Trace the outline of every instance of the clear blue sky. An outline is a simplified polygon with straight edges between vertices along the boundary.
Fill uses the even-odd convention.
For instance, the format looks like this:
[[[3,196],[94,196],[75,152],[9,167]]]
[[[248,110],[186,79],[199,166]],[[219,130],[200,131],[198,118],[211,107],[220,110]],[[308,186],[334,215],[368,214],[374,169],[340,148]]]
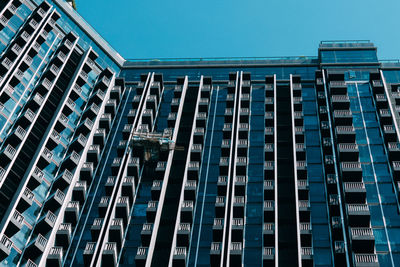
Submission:
[[[206,57],[255,56],[286,56],[317,55],[319,40],[369,39],[377,45],[379,59],[400,59],[400,0],[239,0],[121,0],[76,0],[78,11],[124,58]]]

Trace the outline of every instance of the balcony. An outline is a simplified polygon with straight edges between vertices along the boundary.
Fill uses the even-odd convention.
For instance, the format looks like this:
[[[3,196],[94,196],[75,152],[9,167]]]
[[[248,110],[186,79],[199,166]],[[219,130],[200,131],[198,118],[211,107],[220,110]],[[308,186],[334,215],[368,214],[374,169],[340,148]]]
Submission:
[[[242,176],[246,175],[247,167],[247,157],[236,157],[236,174],[240,176]]]
[[[296,126],[294,127],[295,139],[295,143],[303,143],[305,142],[304,131],[304,127],[300,126]]]
[[[215,217],[218,218],[223,218],[225,213],[225,196],[218,196],[216,197],[215,206]]]
[[[239,175],[234,178],[235,184],[234,182],[235,188],[235,195],[238,196],[245,196],[245,193],[247,181],[247,177],[245,176],[239,176]]]
[[[142,227],[141,234],[141,241],[143,246],[149,246],[151,239],[151,237],[153,229],[153,224],[151,223],[144,223]]]
[[[263,247],[263,266],[274,266],[275,264],[275,248],[273,247]]]
[[[230,247],[229,253],[230,255],[230,266],[242,266],[243,249],[243,245],[242,242],[231,242]]]
[[[71,170],[75,169],[78,164],[79,164],[80,158],[80,154],[74,151],[72,151],[64,160],[62,163],[62,169],[67,168],[65,169]]]
[[[87,118],[79,125],[78,124],[77,130],[77,134],[81,133],[85,136],[87,136],[90,131],[92,130],[94,122]]]
[[[60,145],[66,149],[67,147],[67,146],[64,142],[61,136],[57,131],[53,129],[53,130],[50,135],[50,138],[49,138],[47,143],[46,146],[49,150],[53,150],[59,145]]]
[[[333,216],[340,216],[340,200],[339,195],[335,194],[330,194],[328,199],[329,203],[329,207],[330,215]]]
[[[69,124],[69,119],[62,113],[61,113],[55,126],[54,129],[57,132],[62,132],[66,129],[72,130]]]
[[[61,190],[57,189],[56,192],[51,195],[50,195],[45,204],[45,206],[44,210],[51,210],[52,212],[56,212],[57,209],[61,207],[64,201],[65,197],[65,195]]]
[[[6,236],[3,234],[0,240],[0,260],[2,261],[10,255],[12,246],[13,246],[13,242]]]
[[[38,256],[43,254],[45,250],[47,243],[48,240],[43,236],[40,234],[30,242],[27,246],[24,253],[24,257],[28,259],[36,259]]]
[[[80,206],[78,201],[70,201],[67,205],[66,210],[65,208],[64,218],[65,216],[64,220],[66,223],[70,223],[73,226],[75,226],[78,220],[80,212]]]
[[[196,116],[196,127],[206,128],[204,127],[206,127],[207,117],[207,113],[203,112],[198,112]]]
[[[193,144],[190,151],[190,160],[193,161],[199,161],[201,160],[202,148],[202,144]]]
[[[303,222],[310,222],[310,215],[311,211],[310,202],[307,200],[300,200],[298,201],[299,213],[300,221]]]
[[[380,109],[379,112],[379,114],[381,126],[388,125],[392,125],[393,122],[392,115],[389,109]]]
[[[87,143],[87,139],[83,134],[79,134],[72,142],[70,146],[70,149],[72,149],[76,151],[80,151],[85,147]]]
[[[313,263],[313,248],[311,247],[301,247],[301,254],[302,266],[306,266],[306,267],[310,266],[310,267],[314,266]]]
[[[208,111],[209,103],[209,99],[207,98],[200,98],[198,108],[200,113],[201,112],[207,113]]]
[[[353,126],[337,126],[335,130],[336,130],[336,135],[338,144],[339,143],[355,143],[355,130]]]
[[[274,143],[274,134],[275,132],[273,127],[266,127],[264,131],[265,139],[265,143]]]
[[[319,116],[321,121],[328,121],[329,117],[328,116],[328,110],[324,103],[323,102],[319,108]]]
[[[243,241],[244,235],[244,219],[242,218],[233,218],[231,222],[231,240],[234,242],[239,242]]]
[[[92,240],[97,240],[99,237],[100,232],[102,228],[104,219],[102,218],[95,218],[92,225],[90,229],[91,232]]]
[[[275,162],[273,161],[265,161],[264,164],[264,175],[265,179],[270,180],[274,180],[275,175],[274,172],[275,166]]]
[[[348,218],[349,225],[352,227],[369,227],[370,221],[370,213],[369,208],[367,204],[347,204],[346,207]]]
[[[189,247],[190,243],[191,225],[188,223],[180,223],[178,226],[177,236],[176,241],[176,246],[179,247]]]
[[[122,196],[124,196],[129,197],[130,205],[132,205],[133,200],[133,196],[135,192],[135,184],[134,177],[128,176],[129,177],[124,177],[122,181],[122,185],[121,192]]]
[[[106,130],[102,128],[98,128],[95,132],[93,138],[93,144],[98,145],[99,145],[101,149],[104,147],[105,140],[106,134]]]
[[[121,86],[115,86],[111,89],[110,93],[110,97],[115,100],[116,100],[117,104],[119,103],[121,95],[122,89],[121,91]]]
[[[359,162],[341,162],[340,165],[342,176],[343,181],[350,182],[358,182],[362,180],[362,170],[361,163]]]
[[[354,253],[374,253],[375,247],[375,240],[373,232],[371,228],[351,228],[350,231],[352,245],[352,249]]]
[[[87,152],[87,161],[91,163],[95,166],[97,166],[101,152],[100,146],[98,145],[90,145]]]
[[[218,177],[217,186],[218,196],[226,195],[227,183],[227,176],[220,176]]]
[[[155,114],[156,114],[157,109],[158,105],[158,100],[157,102],[158,97],[155,95],[149,95],[146,100],[146,104],[145,108],[148,109],[152,109],[154,115]]]
[[[305,161],[300,161],[298,160],[297,159],[295,168],[297,172],[298,179],[306,179],[307,177],[307,162]]]
[[[144,109],[143,113],[142,114],[142,124],[147,124],[149,128],[151,128],[153,124],[154,120],[154,114],[152,109]]]
[[[328,193],[331,194],[337,194],[337,183],[338,179],[337,175],[333,174],[327,174],[327,181]]]
[[[158,202],[159,201],[149,201],[146,210],[146,216],[147,222],[152,223],[154,223],[155,218],[157,210]]]
[[[127,173],[128,176],[132,176],[136,178],[134,179],[138,179],[139,178],[140,166],[140,158],[136,157],[130,157],[128,162]]]
[[[122,197],[122,196],[117,199],[117,201],[115,215],[116,218],[122,218],[125,226],[127,225],[128,218],[130,213],[129,198],[127,197]]]
[[[345,94],[341,94],[343,95],[332,95],[331,99],[332,105],[334,110],[349,110],[350,108],[350,102],[349,97]]]
[[[197,181],[195,180],[187,180],[185,184],[184,193],[184,199],[187,200],[195,201],[196,200],[197,186]]]
[[[245,209],[246,203],[246,198],[243,196],[234,196],[233,199],[233,217],[236,218],[244,218]]]
[[[359,159],[359,152],[358,145],[354,143],[340,143],[342,144],[338,144],[338,148],[340,160],[343,161],[358,161]]]
[[[32,205],[34,197],[34,193],[30,190],[27,188],[26,187],[19,201],[17,206],[17,210],[22,213]]]
[[[17,128],[9,135],[8,140],[9,144],[13,147],[18,147],[22,142],[26,134],[26,130],[21,127],[22,126],[17,126]]]
[[[203,84],[203,85],[200,90],[201,90],[201,97],[204,98],[208,98],[210,97],[210,93],[211,91],[212,85],[208,84]]]
[[[353,122],[353,115],[351,111],[349,110],[334,110],[333,117],[334,115],[335,124],[338,126],[351,126]]]
[[[240,124],[241,123],[249,123],[249,118],[250,112],[249,108],[240,108],[239,115]]]
[[[347,94],[347,86],[345,82],[346,81],[330,81],[329,84],[330,89],[332,94],[335,95],[340,95]]]
[[[294,121],[294,125],[297,126],[303,126],[304,124],[304,115],[302,111],[297,111],[293,113]]]
[[[305,161],[306,159],[306,151],[304,143],[297,143],[295,144],[296,150],[296,159],[299,161]],[[274,159],[274,157],[271,157],[271,159]]]
[[[100,200],[100,203],[98,205],[99,216],[103,218],[105,217],[106,213],[110,203],[110,197],[103,196]]]
[[[116,157],[115,159],[114,157],[111,167],[111,172],[112,176],[116,176],[118,175],[121,164],[122,158]]]
[[[38,167],[35,167],[34,171],[28,182],[27,186],[30,190],[34,190],[41,184],[43,180],[44,174]]]
[[[49,231],[53,229],[56,221],[57,220],[57,216],[53,213],[50,211],[49,210],[46,214],[39,219],[34,229],[34,231],[35,233],[39,233],[43,235],[46,235]]]
[[[229,157],[231,148],[231,144],[230,139],[224,139],[222,140],[221,149],[221,156],[224,157]]]
[[[10,59],[6,57],[7,58],[4,58],[2,62],[1,61],[2,66],[6,68],[6,70],[9,70],[13,64],[12,60],[10,60]]]
[[[9,144],[0,152],[0,162],[4,163],[3,164],[7,162],[7,163],[11,162],[14,158],[16,153],[16,149],[14,148]]]
[[[98,115],[100,111],[100,110],[99,106],[95,103],[93,103],[83,111],[82,119],[84,119],[88,118],[93,121],[97,119],[96,118]],[[73,111],[73,109],[70,110]]]
[[[86,199],[86,194],[87,188],[86,181],[77,181],[75,184],[75,185],[72,192],[72,200],[74,201],[78,201],[81,207],[83,205]]]
[[[111,196],[116,184],[116,177],[114,176],[108,176],[108,177],[104,186],[105,188],[105,195],[111,197]]]
[[[263,186],[264,192],[264,200],[273,200],[275,195],[274,188],[275,190],[274,181],[275,180],[264,180]]]
[[[114,242],[106,242],[103,249],[101,261],[102,266],[116,266],[117,261],[118,257],[117,244]]]
[[[135,262],[136,266],[140,267],[144,267],[146,263],[148,251],[148,247],[139,247],[136,254],[135,258]]]
[[[194,210],[194,202],[192,201],[184,200],[181,205],[180,220],[181,222],[186,223],[192,223]]]
[[[397,159],[400,158],[400,143],[396,142],[389,142],[387,146],[389,154],[389,159],[392,160],[392,161]]]
[[[80,170],[80,178],[82,181],[83,182],[90,184],[93,178],[93,174],[95,167],[94,169],[94,164],[91,162],[84,162]],[[86,188],[86,185],[85,186]]]
[[[62,172],[62,173],[57,176],[54,182],[53,188],[57,188],[63,191],[66,188],[71,184],[73,177],[72,173],[66,169]]]
[[[312,245],[312,228],[311,223],[300,223],[299,227],[301,240],[301,246],[304,247],[311,247]]]
[[[45,147],[42,152],[40,156],[39,160],[37,164],[37,167],[41,169],[45,169],[49,164],[53,163],[57,166],[58,166],[58,162],[54,160],[53,155],[54,155],[52,151],[51,151],[46,147]]]
[[[221,242],[213,242],[211,243],[210,254],[210,263],[212,267],[215,267],[220,266],[222,250]]]
[[[378,256],[375,254],[353,254],[354,256],[353,260],[354,264],[355,267],[379,267],[380,265],[378,260]]]
[[[112,99],[110,99],[106,102],[105,109],[105,113],[111,114],[111,115],[113,119],[116,113],[117,104],[116,100]]]
[[[58,228],[56,232],[55,243],[56,246],[60,246],[64,248],[62,249],[67,249],[70,244],[71,240],[72,229],[72,225],[69,223],[61,223]]]
[[[224,225],[224,219],[222,218],[214,218],[212,229],[212,237],[213,242],[222,242]]]
[[[45,95],[51,90],[53,86],[53,82],[52,82],[47,78],[45,77],[42,81],[39,87],[38,88],[38,92],[39,94],[44,96]]]
[[[24,223],[24,216],[16,210],[14,210],[14,212],[5,230],[4,234],[11,237],[19,231],[21,230]]]
[[[63,247],[52,247],[47,255],[46,266],[51,266],[60,267],[62,266],[63,256]]]
[[[177,113],[175,112],[170,112],[167,119],[167,124],[169,128],[171,128],[175,127],[175,125],[177,117]]]
[[[239,123],[238,127],[239,133],[239,139],[248,139],[249,124],[247,123]]]
[[[264,218],[264,222],[270,223],[275,222],[275,202],[272,200],[265,200],[263,206]]]
[[[263,226],[263,236],[264,246],[268,247],[276,245],[275,244],[275,224],[273,223],[264,223]]]
[[[200,166],[200,162],[192,161],[193,162],[189,162],[187,170],[187,179],[192,180],[196,180],[196,182],[199,178]]]
[[[307,179],[299,179],[299,177],[297,181],[298,191],[298,199],[301,200],[307,200],[309,197],[309,184]],[[307,177],[306,175],[305,177]]]
[[[83,252],[83,256],[84,266],[90,266],[91,261],[97,244],[96,242],[87,242],[85,246],[85,248]]]
[[[121,248],[122,241],[124,237],[124,231],[123,220],[119,218],[115,218],[111,221],[109,231],[109,242],[115,242],[119,251]]]
[[[274,160],[275,157],[274,152],[274,144],[270,143],[266,143],[264,146],[264,150],[265,160],[269,161]],[[298,150],[296,144],[296,151]],[[304,150],[304,157],[305,155],[305,148]],[[301,153],[301,151],[298,152]],[[304,148],[304,143],[303,146]]]
[[[163,180],[164,179],[164,175],[167,167],[167,162],[165,161],[158,161],[156,166],[155,173],[156,178],[159,179]]]
[[[376,102],[375,102],[378,109],[387,109],[388,107],[388,101],[385,94],[376,94],[375,97]]]
[[[365,186],[363,182],[344,182],[343,185],[344,185],[344,189],[346,200],[347,203],[351,204],[358,203],[360,204],[365,203],[366,199],[366,190]]]

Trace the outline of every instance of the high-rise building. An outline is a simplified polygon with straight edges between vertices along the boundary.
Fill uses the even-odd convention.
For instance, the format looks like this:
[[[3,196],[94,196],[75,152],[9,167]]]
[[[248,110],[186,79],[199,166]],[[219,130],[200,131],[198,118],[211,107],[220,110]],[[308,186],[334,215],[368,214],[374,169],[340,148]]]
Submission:
[[[400,266],[400,61],[378,62],[376,47],[369,41],[337,41],[320,43],[317,57],[156,60],[124,60],[63,0],[9,0],[0,4],[0,266],[324,266]]]

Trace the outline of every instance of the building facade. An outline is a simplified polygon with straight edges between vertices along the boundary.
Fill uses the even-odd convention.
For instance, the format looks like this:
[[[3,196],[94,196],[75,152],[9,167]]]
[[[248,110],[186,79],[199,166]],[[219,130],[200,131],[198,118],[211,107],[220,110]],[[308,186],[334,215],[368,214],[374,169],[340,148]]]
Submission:
[[[316,57],[202,59],[170,60],[125,60],[116,52],[63,0],[13,0],[0,2],[0,266],[322,266],[400,266],[400,260],[400,87],[400,62],[379,62],[374,44],[368,41],[343,41],[321,42]]]

